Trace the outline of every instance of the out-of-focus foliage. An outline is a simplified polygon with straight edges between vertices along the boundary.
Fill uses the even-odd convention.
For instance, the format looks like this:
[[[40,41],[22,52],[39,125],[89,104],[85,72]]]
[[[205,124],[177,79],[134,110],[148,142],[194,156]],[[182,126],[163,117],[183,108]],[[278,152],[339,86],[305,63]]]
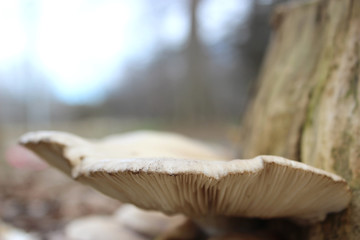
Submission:
[[[106,90],[104,100],[92,105],[73,105],[69,106],[57,99],[52,92],[46,74],[32,64],[31,50],[26,59],[8,74],[3,70],[0,77],[0,81],[7,84],[0,84],[0,122],[18,122],[30,126],[34,123],[42,123],[46,126],[51,126],[51,122],[100,116],[160,119],[177,123],[221,122],[238,121],[242,114],[255,85],[255,80],[258,73],[270,34],[269,20],[273,6],[282,0],[242,0],[237,3],[247,10],[242,16],[237,16],[242,21],[237,21],[236,16],[224,26],[224,34],[218,37],[216,41],[206,41],[206,36],[216,35],[217,33],[207,32],[200,34],[203,27],[208,22],[213,21],[211,17],[198,17],[202,9],[211,0],[189,0],[180,2],[187,17],[188,31],[187,41],[179,47],[159,41],[155,51],[148,56],[146,61],[136,61],[128,62],[126,69],[120,76],[114,76],[110,90]],[[163,18],[167,13],[169,8],[173,7],[169,1],[156,1],[143,7],[148,14],[144,17],[144,22],[150,21],[155,30],[160,26]]]
[[[270,17],[273,6],[280,1],[251,1],[249,10],[243,22],[226,26],[227,34],[219,41],[211,45],[204,44],[198,34],[199,24],[196,14],[204,1],[194,0],[188,7],[190,31],[186,44],[180,49],[174,49],[167,47],[162,48],[149,64],[144,68],[140,68],[135,64],[129,66],[125,83],[119,82],[118,87],[114,87],[109,94],[109,97],[102,106],[106,106],[103,110],[108,115],[112,114],[166,119],[178,123],[190,123],[218,121],[238,121],[243,112],[255,85],[255,81],[258,74],[270,35]]]

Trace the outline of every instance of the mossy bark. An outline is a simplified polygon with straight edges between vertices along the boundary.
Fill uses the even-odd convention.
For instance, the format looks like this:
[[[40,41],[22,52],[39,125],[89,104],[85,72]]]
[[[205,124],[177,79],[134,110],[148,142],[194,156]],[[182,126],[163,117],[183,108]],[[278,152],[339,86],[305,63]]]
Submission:
[[[353,199],[350,207],[345,211],[339,214],[332,214],[324,222],[311,227],[309,234],[309,239],[360,239],[360,94],[360,0],[316,0],[307,2],[288,4],[279,7],[276,11],[272,20],[274,32],[265,63],[262,69],[256,96],[246,115],[242,128],[242,141],[241,146],[244,157],[248,158],[261,154],[269,154],[278,155],[303,162],[342,175],[349,183],[353,192]]]

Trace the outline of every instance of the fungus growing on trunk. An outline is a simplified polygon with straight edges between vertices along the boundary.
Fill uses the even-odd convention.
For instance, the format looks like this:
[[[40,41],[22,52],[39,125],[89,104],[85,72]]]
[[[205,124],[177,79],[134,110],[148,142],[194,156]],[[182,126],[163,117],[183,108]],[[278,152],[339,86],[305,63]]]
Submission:
[[[198,142],[173,134],[150,132],[138,132],[109,138],[99,141],[90,141],[67,133],[55,132],[37,132],[25,134],[19,142],[36,153],[50,164],[58,168],[78,181],[92,186],[105,194],[124,202],[131,203],[143,209],[158,210],[170,215],[180,213],[184,214],[199,224],[209,234],[221,232],[221,222],[225,219],[233,217],[270,219],[271,218],[287,218],[310,223],[323,220],[328,213],[341,211],[349,204],[351,193],[345,180],[334,174],[297,162],[274,156],[261,156],[245,160],[230,160],[225,156]]]

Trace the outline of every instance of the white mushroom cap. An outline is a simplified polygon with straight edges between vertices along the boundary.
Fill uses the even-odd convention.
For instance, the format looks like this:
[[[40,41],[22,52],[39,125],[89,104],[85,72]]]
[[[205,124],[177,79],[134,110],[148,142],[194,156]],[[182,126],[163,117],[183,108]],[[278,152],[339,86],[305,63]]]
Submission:
[[[229,158],[231,154],[222,150],[216,149],[200,142],[183,136],[178,134],[164,132],[146,131],[139,131],[118,135],[110,136],[98,141],[87,141],[75,135],[63,132],[49,131],[42,131],[38,132],[33,132],[26,134],[21,138],[20,143],[26,146],[32,150],[34,150],[30,145],[40,150],[35,152],[39,155],[50,154],[49,149],[59,152],[64,150],[64,156],[66,155],[67,161],[56,161],[53,159],[45,159],[66,173],[70,174],[81,161],[83,157],[90,156],[94,159],[115,158],[124,158],[161,157],[182,158],[211,160],[225,158]]]
[[[168,216],[160,212],[156,211],[148,211],[140,209],[133,205],[129,204],[124,204],[115,212],[114,217],[116,220],[124,226],[134,231],[153,238],[165,232],[170,231],[180,225],[184,223],[187,219],[182,215]]]
[[[100,216],[95,215],[91,216],[88,216],[74,220],[68,223],[65,228],[65,235],[66,239],[73,240],[97,240],[101,239],[112,240],[124,239],[131,240],[146,240],[147,238],[136,233],[128,229],[124,226],[115,221],[112,217],[108,216]]]
[[[124,202],[132,203],[141,208],[162,211],[168,214],[182,213],[195,218],[199,218],[219,216],[233,216],[267,218],[278,218],[282,217],[315,221],[324,219],[327,213],[342,211],[349,203],[351,195],[347,184],[344,179],[334,174],[297,162],[274,156],[259,156],[253,159],[225,161],[204,161],[203,155],[196,157],[188,154],[181,157],[181,153],[155,149],[154,154],[148,149],[144,155],[134,156],[127,150],[136,149],[141,150],[144,146],[136,143],[123,145],[122,140],[109,142],[105,141],[94,143],[69,134],[53,132],[29,133],[22,137],[20,142],[52,164],[82,182],[93,186],[100,191]]]
[[[0,239],[3,240],[40,240],[40,238],[37,234],[33,233],[28,233],[21,229],[16,228],[1,221],[0,222]]]

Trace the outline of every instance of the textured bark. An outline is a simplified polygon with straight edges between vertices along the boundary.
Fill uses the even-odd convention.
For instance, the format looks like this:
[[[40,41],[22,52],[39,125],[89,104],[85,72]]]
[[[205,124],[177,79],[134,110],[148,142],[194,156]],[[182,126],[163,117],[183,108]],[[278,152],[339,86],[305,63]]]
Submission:
[[[244,157],[251,157],[261,154],[269,154],[278,155],[303,162],[342,175],[349,183],[353,192],[353,200],[348,210],[338,214],[332,214],[322,223],[311,227],[308,239],[360,239],[360,108],[359,104],[360,76],[360,0],[318,0],[304,3],[287,4],[279,7],[273,17],[274,33],[260,79],[257,94],[245,118],[242,128],[242,148]]]

